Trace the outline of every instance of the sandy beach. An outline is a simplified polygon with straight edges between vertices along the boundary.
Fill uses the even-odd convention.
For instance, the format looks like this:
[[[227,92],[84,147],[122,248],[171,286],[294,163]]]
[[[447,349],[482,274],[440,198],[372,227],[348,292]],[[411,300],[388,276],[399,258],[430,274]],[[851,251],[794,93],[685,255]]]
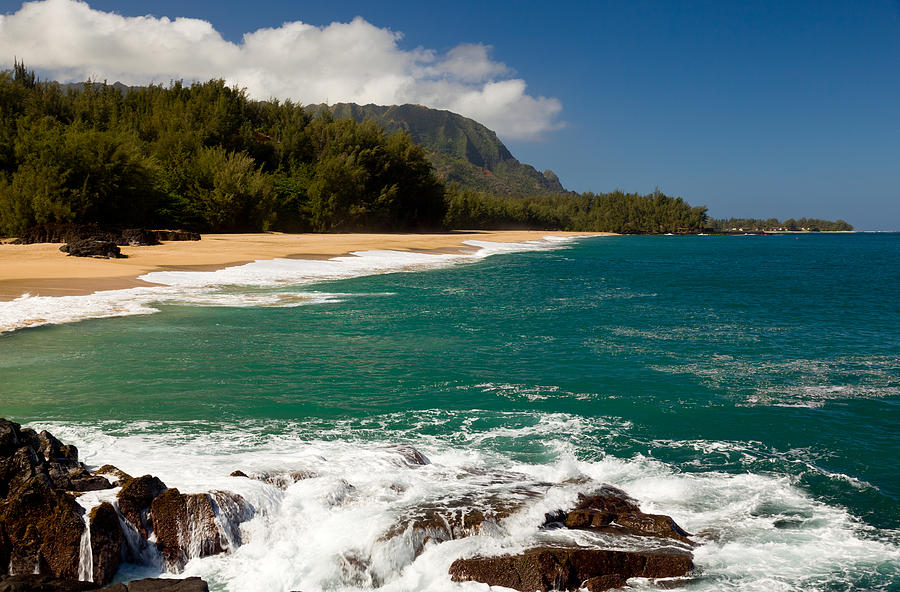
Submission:
[[[122,247],[123,259],[102,259],[70,257],[59,251],[60,244],[44,244],[24,245],[0,244],[0,301],[12,300],[26,293],[44,296],[84,295],[98,291],[153,285],[138,279],[140,275],[154,271],[173,270],[213,270],[259,260],[282,258],[327,258],[359,251],[381,249],[415,251],[434,251],[464,252],[472,250],[464,241],[517,242],[540,239],[546,236],[574,236],[601,235],[607,233],[581,233],[546,231],[457,231],[437,234],[219,234],[202,235],[202,241],[167,242],[157,246]]]

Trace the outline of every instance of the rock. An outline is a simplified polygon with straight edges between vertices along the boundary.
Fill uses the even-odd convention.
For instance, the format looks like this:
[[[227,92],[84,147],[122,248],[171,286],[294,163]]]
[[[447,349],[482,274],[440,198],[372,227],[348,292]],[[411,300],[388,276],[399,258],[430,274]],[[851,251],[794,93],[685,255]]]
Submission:
[[[73,447],[65,447],[47,433],[38,434],[15,423],[0,419],[0,527],[2,531],[0,555],[7,559],[2,565],[3,572],[48,574],[61,578],[76,578],[81,535],[85,528],[81,516],[82,511],[73,496],[57,489],[50,475],[50,468],[54,466],[77,466],[77,450]]]
[[[119,568],[123,551],[124,536],[116,510],[109,502],[103,502],[91,510],[89,518],[90,530],[90,537],[93,565],[93,581],[101,585],[111,582]]]
[[[252,509],[239,495],[223,492],[214,492],[210,494],[182,494],[176,489],[169,489],[152,501],[151,512],[157,548],[165,561],[168,569],[179,572],[189,559],[221,553],[241,544],[238,524],[252,516]],[[223,524],[220,528],[217,514]]]
[[[411,445],[391,445],[384,448],[396,453],[400,456],[404,464],[411,467],[424,466],[432,463],[424,454],[423,454]]]
[[[313,471],[303,470],[292,470],[294,471],[272,473],[268,472],[255,472],[245,476],[252,479],[264,482],[284,490],[298,481],[318,477],[319,475]],[[240,476],[232,472],[231,476]],[[235,473],[242,473],[240,470]]]
[[[617,574],[612,574],[590,578],[584,582],[582,587],[587,589],[590,592],[601,592],[612,589],[625,587],[627,584],[627,579]]]
[[[113,485],[119,487],[123,486],[126,482],[131,480],[133,477],[113,465],[106,464],[94,471],[94,475],[106,478],[112,477],[114,478]]]
[[[91,238],[75,240],[60,247],[60,251],[65,252],[70,256],[104,258],[123,258],[119,247],[114,241],[99,240]]]
[[[246,475],[243,471],[237,470],[236,470],[229,474],[231,475],[228,476],[235,477],[241,477],[248,478],[247,473]]]
[[[604,485],[598,493],[590,496],[580,495],[578,505],[566,514],[562,522],[566,528],[587,529],[604,532],[650,536],[674,539],[691,545],[694,543],[687,537],[692,536],[675,523],[670,516],[643,513],[632,499],[619,489]],[[548,522],[557,522],[561,518],[560,514],[548,515]]]
[[[94,225],[88,225],[73,223],[48,223],[39,225],[26,229],[14,243],[15,244],[54,243],[63,243],[92,238],[115,241],[118,233],[114,233],[100,228]]]
[[[44,575],[35,575],[30,574],[15,576],[0,576],[0,592],[83,592],[95,590],[99,592],[209,592],[208,586],[202,579],[195,577],[184,579],[148,579],[136,580],[126,584],[121,583],[100,588],[96,583],[62,580]]]
[[[538,547],[519,554],[494,557],[481,557],[455,560],[449,569],[453,582],[475,581],[494,586],[503,586],[525,592],[556,590],[577,590],[593,578],[595,586],[617,583],[632,577],[657,578],[676,577],[686,575],[694,566],[689,552],[671,550],[627,551],[603,549]]]
[[[117,495],[119,509],[121,513],[145,539],[149,536],[150,525],[148,514],[153,500],[167,489],[164,483],[156,477],[147,475],[127,481]]]
[[[0,576],[0,592],[82,592],[90,590],[96,590],[97,586],[93,583],[68,580],[61,580],[48,575],[41,575],[27,574],[29,575]]]
[[[199,233],[180,230],[156,230],[157,237],[159,241],[197,241],[201,240],[201,236]]]
[[[208,586],[205,581],[198,577],[191,577],[184,579],[145,579],[133,581],[127,584],[127,592],[209,592]],[[103,591],[108,590],[104,587]]]
[[[160,244],[158,232],[142,228],[132,228],[123,230],[120,237],[116,240],[116,244],[120,246],[147,246]]]
[[[51,480],[44,474],[38,474],[7,494],[6,498],[0,505],[0,518],[9,539],[11,550],[10,564],[12,573],[32,573],[51,574],[59,578],[77,579],[77,573],[81,535],[84,530],[80,507],[71,495],[54,489]]]

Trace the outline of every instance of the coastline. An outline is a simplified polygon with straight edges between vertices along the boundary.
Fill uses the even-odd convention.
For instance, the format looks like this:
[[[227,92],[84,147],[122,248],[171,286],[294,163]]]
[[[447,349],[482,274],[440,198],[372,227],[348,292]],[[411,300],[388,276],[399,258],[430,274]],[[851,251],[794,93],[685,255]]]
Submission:
[[[463,242],[473,240],[504,243],[539,240],[547,236],[607,236],[613,233],[505,230],[501,231],[458,231],[430,234],[292,234],[270,233],[248,234],[205,234],[200,241],[175,241],[153,246],[121,247],[124,259],[102,259],[70,257],[59,251],[60,244],[48,243],[25,245],[0,244],[0,302],[13,300],[27,293],[33,296],[73,296],[90,294],[104,290],[113,290],[158,285],[137,278],[147,273],[159,271],[212,271],[256,261],[281,258],[326,259],[359,251],[382,250],[463,253],[475,250]]]

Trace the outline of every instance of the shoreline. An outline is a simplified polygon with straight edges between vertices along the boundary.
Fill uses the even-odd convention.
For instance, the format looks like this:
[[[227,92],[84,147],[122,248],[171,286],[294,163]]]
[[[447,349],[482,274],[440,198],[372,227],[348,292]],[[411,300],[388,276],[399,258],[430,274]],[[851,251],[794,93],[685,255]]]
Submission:
[[[120,248],[127,259],[102,259],[70,257],[59,251],[60,243],[45,243],[26,245],[0,244],[0,302],[14,300],[26,294],[33,296],[80,296],[102,291],[161,285],[137,279],[147,273],[161,271],[213,271],[257,261],[282,258],[301,259],[328,259],[360,251],[383,250],[442,253],[468,253],[478,249],[463,243],[470,240],[494,242],[522,242],[542,239],[547,236],[573,237],[610,236],[614,233],[600,233],[516,230],[496,231],[459,231],[429,234],[292,234],[270,233],[246,234],[204,234],[200,241],[173,241],[151,246],[124,246]]]

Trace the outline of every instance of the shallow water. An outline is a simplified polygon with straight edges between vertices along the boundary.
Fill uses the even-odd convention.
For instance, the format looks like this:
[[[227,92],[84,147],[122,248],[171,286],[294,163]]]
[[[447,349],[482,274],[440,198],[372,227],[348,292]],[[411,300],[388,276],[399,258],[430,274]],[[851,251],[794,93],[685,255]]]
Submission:
[[[210,579],[215,590],[461,589],[446,576],[450,561],[464,555],[520,548],[537,539],[543,512],[573,502],[585,476],[624,488],[648,511],[670,514],[704,544],[695,551],[698,574],[681,584],[692,590],[900,590],[900,355],[900,234],[720,237],[613,237],[494,247],[470,257],[374,252],[347,261],[262,263],[218,273],[156,277],[171,285],[151,294],[126,290],[76,300],[26,299],[0,307],[0,325],[10,328],[99,316],[132,315],[17,330],[0,335],[1,415],[47,429],[76,444],[88,464],[114,463],[132,474],[152,473],[184,491],[231,490],[245,496],[258,510],[234,553],[190,561],[186,571]],[[481,536],[434,545],[416,559],[380,536],[410,508],[494,488],[509,496],[515,484],[485,485],[483,473],[516,472],[519,480],[554,484],[497,537]],[[227,475],[234,470],[280,472],[303,469],[317,475],[284,489]],[[433,464],[412,470],[384,446],[409,442],[429,457]],[[142,572],[129,566],[122,577]]]

